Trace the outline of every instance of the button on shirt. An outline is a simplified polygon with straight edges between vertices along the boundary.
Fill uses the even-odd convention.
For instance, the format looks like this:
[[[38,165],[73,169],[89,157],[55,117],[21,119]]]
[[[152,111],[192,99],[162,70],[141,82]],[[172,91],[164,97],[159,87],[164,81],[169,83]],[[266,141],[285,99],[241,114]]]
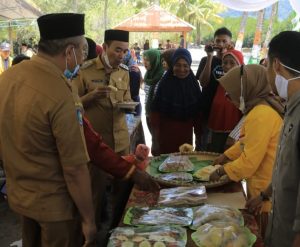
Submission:
[[[287,106],[287,110],[284,121],[284,126],[281,134],[280,143],[278,147],[276,162],[273,171],[272,187],[273,191],[272,198],[273,210],[271,213],[267,233],[266,241],[268,246],[277,247],[291,247],[295,237],[295,234],[300,232],[300,191],[299,187],[300,181],[300,116],[300,92],[298,92],[290,99]]]
[[[109,74],[106,73],[104,66],[99,57],[94,59],[87,62],[80,71],[78,76],[75,81],[75,82],[78,87],[79,96],[83,96],[98,87],[111,85],[119,89],[115,92],[111,91],[109,98],[97,99],[86,107],[85,110],[86,115],[96,132],[102,135],[104,142],[110,146],[115,152],[121,152],[129,148],[129,136],[126,122],[125,113],[117,107],[116,103],[126,101],[131,101],[129,81],[129,71],[120,67]]]

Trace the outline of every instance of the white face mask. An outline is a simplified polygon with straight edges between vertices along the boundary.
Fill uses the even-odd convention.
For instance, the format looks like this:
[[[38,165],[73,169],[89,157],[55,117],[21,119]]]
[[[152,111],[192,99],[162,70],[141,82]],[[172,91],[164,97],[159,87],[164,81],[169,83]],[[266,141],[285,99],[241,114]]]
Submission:
[[[111,69],[113,68],[111,65],[109,61],[109,59],[106,53],[104,53],[103,57],[105,62],[107,66]]]
[[[288,93],[288,80],[281,76],[282,75],[276,74],[275,81],[276,88],[279,96],[284,99],[287,100],[288,95],[287,91]]]
[[[288,79],[286,79],[282,76],[278,74],[276,74],[275,81],[276,88],[280,97],[286,100],[287,100],[288,96],[288,85],[289,81],[295,80],[300,78],[300,76]],[[288,69],[300,74],[300,71],[294,69],[281,63],[280,63],[282,66]]]

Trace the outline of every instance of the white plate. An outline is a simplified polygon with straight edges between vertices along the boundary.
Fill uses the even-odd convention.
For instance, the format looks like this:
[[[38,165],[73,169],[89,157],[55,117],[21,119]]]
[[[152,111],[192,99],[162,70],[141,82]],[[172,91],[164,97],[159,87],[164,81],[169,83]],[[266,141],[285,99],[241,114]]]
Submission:
[[[121,109],[135,109],[135,107],[141,103],[138,102],[123,102],[119,103],[116,103],[117,107]]]

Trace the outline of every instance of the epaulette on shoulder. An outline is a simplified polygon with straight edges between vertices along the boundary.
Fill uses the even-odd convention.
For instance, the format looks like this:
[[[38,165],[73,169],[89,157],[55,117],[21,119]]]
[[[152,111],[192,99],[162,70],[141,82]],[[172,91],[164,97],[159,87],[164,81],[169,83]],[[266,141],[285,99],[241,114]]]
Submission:
[[[94,60],[92,59],[93,60],[89,60],[85,62],[81,65],[81,69],[85,69],[90,67],[90,66],[94,64]]]
[[[128,65],[127,67],[126,65],[121,63],[119,66],[121,68],[127,71],[129,71]]]

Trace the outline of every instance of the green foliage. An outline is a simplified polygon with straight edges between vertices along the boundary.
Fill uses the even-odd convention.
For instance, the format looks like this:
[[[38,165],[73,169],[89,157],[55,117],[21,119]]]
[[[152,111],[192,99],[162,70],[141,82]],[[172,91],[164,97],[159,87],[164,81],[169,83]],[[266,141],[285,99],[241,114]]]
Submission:
[[[73,12],[86,13],[86,19],[85,23],[86,31],[86,35],[99,43],[103,43],[104,23],[105,1],[108,3],[107,10],[107,18],[106,22],[109,29],[128,18],[155,3],[160,2],[160,6],[195,26],[197,28],[189,33],[187,38],[189,43],[200,43],[200,39],[204,43],[212,39],[214,30],[222,26],[228,27],[232,32],[235,40],[239,30],[241,17],[228,17],[224,19],[219,16],[225,9],[222,5],[210,0],[30,0],[28,0],[32,3],[44,13]],[[36,25],[31,25],[29,20],[28,25],[12,28],[12,38],[19,43],[23,41],[37,42],[39,38],[38,30]],[[179,33],[165,33],[131,33],[130,38],[131,44],[138,42],[141,46],[146,39],[151,39],[155,38],[164,43],[169,39],[174,43],[179,43]],[[256,25],[256,18],[250,16],[247,22],[244,46],[251,47]],[[286,20],[274,22],[273,35],[283,30],[292,29],[291,19],[296,15],[293,12]],[[7,28],[0,28],[0,40],[9,40]],[[266,33],[269,21],[264,20],[263,35]]]

